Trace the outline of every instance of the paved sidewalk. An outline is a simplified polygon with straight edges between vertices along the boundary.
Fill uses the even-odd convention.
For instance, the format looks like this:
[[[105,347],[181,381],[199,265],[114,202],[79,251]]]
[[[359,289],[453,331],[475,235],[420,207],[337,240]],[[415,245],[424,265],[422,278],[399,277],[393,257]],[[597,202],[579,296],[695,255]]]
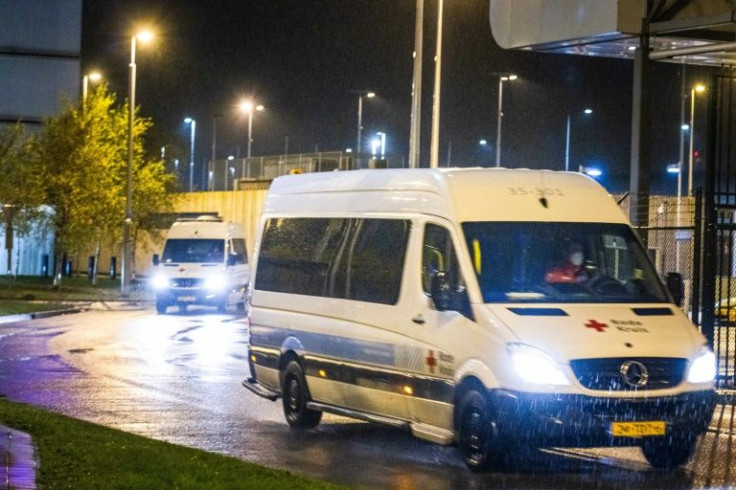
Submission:
[[[36,490],[35,478],[36,462],[34,455],[34,449],[29,435],[0,425],[0,490]]]

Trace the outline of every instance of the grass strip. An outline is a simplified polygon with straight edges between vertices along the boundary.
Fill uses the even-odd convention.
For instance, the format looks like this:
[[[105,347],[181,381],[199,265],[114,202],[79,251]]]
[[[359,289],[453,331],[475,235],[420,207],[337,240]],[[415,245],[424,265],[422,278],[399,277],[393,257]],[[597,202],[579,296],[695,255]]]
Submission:
[[[44,311],[50,311],[64,309],[64,305],[53,303],[32,303],[27,301],[13,300],[0,300],[0,316],[32,313]]]
[[[40,466],[37,470],[37,486],[46,489],[131,489],[154,488],[179,489],[206,489],[210,490],[255,488],[262,489],[338,489],[335,485],[294,475],[284,471],[266,468],[232,458],[146,438],[60,415],[27,405],[19,404],[0,397],[0,424],[28,433],[32,438],[40,460]]]
[[[10,300],[79,301],[114,301],[123,299],[130,300],[149,300],[153,298],[152,292],[145,281],[132,281],[130,295],[122,298],[119,279],[113,280],[106,277],[98,277],[97,285],[92,285],[88,278],[83,276],[63,277],[59,285],[53,285],[53,278],[34,276],[0,276],[0,298]]]

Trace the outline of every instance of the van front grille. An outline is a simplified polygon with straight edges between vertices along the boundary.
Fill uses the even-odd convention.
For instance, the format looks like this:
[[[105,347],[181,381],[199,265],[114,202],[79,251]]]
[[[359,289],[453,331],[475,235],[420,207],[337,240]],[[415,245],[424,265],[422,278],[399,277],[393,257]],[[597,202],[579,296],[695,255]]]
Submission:
[[[171,287],[176,288],[194,288],[203,286],[204,280],[200,278],[176,278],[171,280]]]
[[[664,389],[676,386],[683,381],[687,360],[679,358],[606,358],[602,359],[590,359],[572,360],[570,364],[577,379],[585,387],[592,390],[615,391],[630,391]]]

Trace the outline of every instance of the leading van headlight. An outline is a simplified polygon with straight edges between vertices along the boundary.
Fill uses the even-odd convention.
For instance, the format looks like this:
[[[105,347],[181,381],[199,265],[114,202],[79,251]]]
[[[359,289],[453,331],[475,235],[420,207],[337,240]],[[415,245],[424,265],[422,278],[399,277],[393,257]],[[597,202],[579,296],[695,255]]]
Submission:
[[[227,284],[227,280],[224,274],[220,273],[212,273],[205,279],[204,286],[206,289],[213,290],[221,290],[225,289]]]
[[[569,385],[570,383],[558,364],[551,356],[540,350],[524,344],[513,343],[508,345],[508,348],[516,374],[526,383],[540,385]]]
[[[152,287],[157,290],[165,289],[169,287],[169,281],[168,277],[163,274],[159,273],[159,274],[154,275],[151,281]]]
[[[691,383],[705,383],[710,382],[715,378],[716,372],[716,360],[713,352],[707,349],[703,349],[692,361],[687,376],[687,381]]]

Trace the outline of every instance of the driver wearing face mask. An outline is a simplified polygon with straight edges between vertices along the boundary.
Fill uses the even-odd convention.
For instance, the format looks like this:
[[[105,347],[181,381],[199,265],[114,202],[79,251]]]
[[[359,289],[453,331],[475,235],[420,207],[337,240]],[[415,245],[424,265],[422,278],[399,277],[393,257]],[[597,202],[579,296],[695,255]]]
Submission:
[[[548,283],[584,283],[590,278],[584,266],[584,255],[582,247],[577,243],[571,243],[568,248],[565,259],[561,263],[557,264],[548,271],[545,276],[545,281]]]

